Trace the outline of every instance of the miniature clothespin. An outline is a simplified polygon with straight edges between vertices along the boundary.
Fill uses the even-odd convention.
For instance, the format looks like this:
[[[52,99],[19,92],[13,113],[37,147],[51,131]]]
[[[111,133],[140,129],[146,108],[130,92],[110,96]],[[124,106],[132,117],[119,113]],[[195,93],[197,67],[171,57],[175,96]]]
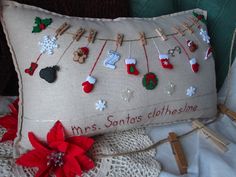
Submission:
[[[174,29],[180,36],[184,36],[184,32],[182,31],[180,27],[175,26]]]
[[[177,136],[174,132],[170,132],[168,138],[169,141],[171,145],[172,150],[176,160],[179,170],[181,174],[186,174],[187,172],[187,170],[188,166],[187,161],[180,142]]]
[[[123,41],[124,35],[119,33],[118,32],[116,39],[116,44],[117,46],[121,46]]]
[[[183,28],[184,26],[191,35],[193,32],[194,32],[192,28],[187,24],[189,23],[183,22],[182,26],[183,24]]]
[[[144,32],[140,32],[139,34],[140,36],[140,40],[142,44],[143,45],[147,45],[147,41],[145,35],[145,33]]]
[[[197,128],[201,130],[204,135],[208,138],[210,138],[212,142],[216,145],[217,148],[223,152],[229,151],[228,150],[227,144],[228,146],[230,143],[227,139],[218,134],[209,128],[207,127],[199,121],[198,120],[194,120],[192,123],[193,128]]]
[[[97,34],[97,31],[93,29],[90,29],[88,39],[88,43],[94,43],[95,38]]]
[[[73,35],[73,39],[77,41],[79,41],[82,36],[85,32],[85,29],[83,28],[79,28],[75,34]]]
[[[231,118],[232,120],[236,121],[236,112],[233,111],[229,109],[224,105],[223,104],[219,104],[218,107],[219,111],[224,114]]]
[[[167,36],[166,36],[161,28],[159,28],[155,29],[155,30],[160,37],[161,37],[163,41],[166,41],[168,39]]]
[[[56,30],[56,36],[55,36],[56,38],[59,34],[60,36],[71,26],[65,22]]]

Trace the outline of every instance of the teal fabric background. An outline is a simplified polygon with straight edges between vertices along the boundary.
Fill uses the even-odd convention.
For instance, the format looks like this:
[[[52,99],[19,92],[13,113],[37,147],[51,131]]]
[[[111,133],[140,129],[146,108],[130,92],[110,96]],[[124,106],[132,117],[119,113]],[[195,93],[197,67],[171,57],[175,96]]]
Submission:
[[[215,58],[216,67],[217,83],[218,90],[222,85],[227,74],[229,62],[229,56],[231,43],[233,32],[236,27],[236,0],[130,0],[131,15],[135,17],[151,17],[177,12],[196,8],[200,8],[208,12],[207,26],[208,26],[209,33],[211,37],[211,43],[213,47],[214,51],[213,53]],[[233,58],[235,58],[236,51],[234,49]]]

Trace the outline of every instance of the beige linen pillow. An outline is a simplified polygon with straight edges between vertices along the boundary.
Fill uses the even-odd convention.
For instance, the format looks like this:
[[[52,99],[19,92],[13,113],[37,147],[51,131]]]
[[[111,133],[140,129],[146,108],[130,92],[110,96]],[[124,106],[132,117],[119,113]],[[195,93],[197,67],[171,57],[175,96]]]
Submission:
[[[190,11],[152,18],[120,18],[112,20],[108,19],[94,19],[63,16],[39,8],[8,1],[3,1],[2,23],[14,60],[19,79],[20,106],[18,136],[15,142],[16,156],[31,148],[27,136],[28,131],[33,131],[38,137],[44,137],[55,121],[60,120],[66,128],[68,136],[77,135],[92,135],[150,125],[160,125],[198,118],[208,118],[216,115],[216,96],[214,62],[213,58],[209,55],[211,51],[205,25],[200,15],[198,22]],[[65,21],[70,27],[61,35],[55,36],[55,32]],[[76,33],[80,27],[87,31],[84,33]],[[195,13],[206,14],[203,10],[195,9]],[[179,27],[184,36],[178,34],[175,27]],[[123,33],[123,41],[121,46],[118,45],[122,38]],[[81,38],[73,41],[73,36]],[[96,31],[93,42],[88,43],[88,38],[91,42]],[[121,34],[117,40],[117,33]],[[94,33],[90,33],[92,28]],[[204,60],[207,51],[207,56]]]

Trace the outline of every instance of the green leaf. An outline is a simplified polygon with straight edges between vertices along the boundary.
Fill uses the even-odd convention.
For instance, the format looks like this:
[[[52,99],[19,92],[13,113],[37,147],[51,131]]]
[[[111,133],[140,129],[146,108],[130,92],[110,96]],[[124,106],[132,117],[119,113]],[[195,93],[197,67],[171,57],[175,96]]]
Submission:
[[[34,25],[32,32],[32,33],[36,33],[41,32],[41,28],[40,30],[39,25],[35,26]]]
[[[50,18],[45,18],[47,19],[42,19],[41,23],[45,24],[47,26],[51,24],[52,23],[52,19]]]
[[[37,17],[35,19],[35,24],[39,25],[41,22],[41,18]]]

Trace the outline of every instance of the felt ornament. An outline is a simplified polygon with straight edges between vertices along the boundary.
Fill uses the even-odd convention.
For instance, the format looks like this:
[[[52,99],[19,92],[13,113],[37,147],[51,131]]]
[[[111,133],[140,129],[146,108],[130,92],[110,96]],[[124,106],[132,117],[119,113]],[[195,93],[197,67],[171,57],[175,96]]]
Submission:
[[[40,17],[36,17],[35,20],[35,26],[33,26],[32,34],[33,33],[38,33],[45,29],[46,29],[46,27],[50,25],[52,23],[52,19],[50,18],[41,19]]]
[[[96,78],[92,77],[93,76],[88,76],[86,79],[86,81],[82,83],[83,89],[83,90],[85,93],[89,93],[93,90],[94,86],[94,85],[96,82]]]
[[[206,20],[204,15],[196,13],[197,12],[193,12],[193,16],[194,16],[199,20],[205,24],[206,24]]]
[[[127,73],[131,75],[138,75],[139,73],[139,72],[136,67],[136,59],[132,58],[127,58],[126,60],[125,58],[125,63],[127,67]]]
[[[73,53],[74,55],[73,61],[74,59],[74,61],[79,63],[82,64],[84,63],[87,58],[89,53],[89,49],[86,47],[82,47],[78,49],[78,50]]]
[[[200,28],[200,33],[199,33],[202,37],[203,41],[205,41],[208,45],[210,42],[210,38],[207,32],[207,31],[202,28]]]
[[[175,51],[179,53],[180,55],[181,53],[181,48],[179,46],[175,46],[175,48],[171,49],[168,50],[168,54],[172,56],[173,57],[175,57],[175,53],[174,55]],[[159,51],[159,53],[160,53],[160,52]]]
[[[192,71],[195,73],[197,73],[199,70],[199,65],[196,60],[197,59],[193,58],[189,60],[189,62],[191,66]]]
[[[40,51],[42,53],[47,53],[48,55],[52,55],[54,53],[54,49],[58,48],[59,46],[56,42],[57,39],[55,38],[57,37],[45,35],[41,41],[39,43],[40,48],[41,46]]]
[[[91,158],[87,157],[87,152],[92,146],[95,141],[91,138],[83,136],[76,136],[65,138],[65,131],[63,126],[61,122],[57,121],[52,128],[48,133],[46,138],[46,142],[43,142],[38,139],[33,132],[28,132],[28,137],[33,149],[28,151],[22,155],[16,160],[16,164],[26,167],[37,167],[38,170],[35,177],[47,177],[52,175],[58,177],[73,177],[82,175],[83,171],[87,171],[93,169],[95,165]]]
[[[96,110],[103,111],[106,107],[106,101],[102,100],[98,100],[98,102],[96,102],[95,107],[96,105]]]
[[[209,47],[208,47],[206,52],[205,55],[204,59],[207,60],[212,54],[213,50],[211,46]]]
[[[158,79],[156,75],[154,73],[150,72],[146,74],[145,74],[142,80],[142,83],[144,87],[148,90],[152,90],[156,87],[158,83]]]
[[[29,68],[25,69],[25,73],[29,74],[31,77],[33,75],[38,66],[38,64],[34,62],[31,62],[31,64]]]
[[[121,56],[120,55],[117,51],[109,50],[106,57],[104,61],[104,66],[106,67],[114,70],[116,68],[115,64],[117,63],[115,62],[118,62]]]
[[[1,139],[0,142],[3,142],[11,140],[12,142],[16,137],[17,130],[18,118],[18,107],[19,99],[17,98],[14,102],[8,105],[9,109],[10,109],[10,113],[0,118],[0,126],[6,129],[6,134],[5,132]]]
[[[58,72],[60,68],[58,67],[60,66],[54,65],[56,66],[48,67],[41,69],[39,73],[40,77],[49,83],[53,83],[57,78],[57,70]]]
[[[189,49],[191,52],[195,52],[197,50],[198,46],[191,40],[187,40],[187,45]]]
[[[163,68],[166,69],[173,69],[173,65],[169,62],[169,58],[167,54],[159,54],[159,59]]]
[[[196,88],[192,86],[190,86],[186,91],[186,95],[190,97],[194,96],[196,93]]]

